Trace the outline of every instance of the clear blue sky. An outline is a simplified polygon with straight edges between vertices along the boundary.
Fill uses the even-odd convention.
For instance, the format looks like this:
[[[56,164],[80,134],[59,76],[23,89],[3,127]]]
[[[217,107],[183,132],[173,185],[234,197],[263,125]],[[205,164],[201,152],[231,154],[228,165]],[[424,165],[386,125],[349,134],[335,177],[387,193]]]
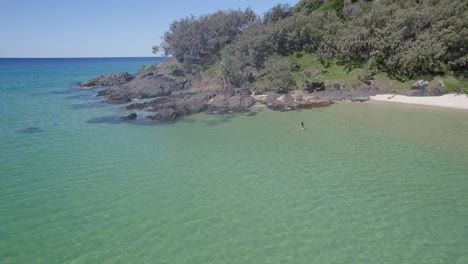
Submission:
[[[196,16],[222,10],[251,7],[258,14],[262,14],[278,3],[296,4],[299,0],[236,0],[232,1],[208,0],[176,0],[172,1],[142,0],[125,1],[120,0],[0,0],[0,57],[115,57],[152,56],[151,47],[160,43],[161,37],[171,22],[192,14]]]

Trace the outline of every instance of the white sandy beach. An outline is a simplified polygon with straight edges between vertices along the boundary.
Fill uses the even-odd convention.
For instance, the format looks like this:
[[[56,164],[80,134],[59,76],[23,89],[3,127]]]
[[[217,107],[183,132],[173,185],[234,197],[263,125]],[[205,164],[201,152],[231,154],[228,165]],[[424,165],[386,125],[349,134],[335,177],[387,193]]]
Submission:
[[[385,94],[373,96],[370,97],[371,100],[388,102],[403,103],[410,104],[431,106],[448,108],[468,110],[468,96],[461,94],[448,94],[441,96],[431,96],[419,97],[399,95]]]

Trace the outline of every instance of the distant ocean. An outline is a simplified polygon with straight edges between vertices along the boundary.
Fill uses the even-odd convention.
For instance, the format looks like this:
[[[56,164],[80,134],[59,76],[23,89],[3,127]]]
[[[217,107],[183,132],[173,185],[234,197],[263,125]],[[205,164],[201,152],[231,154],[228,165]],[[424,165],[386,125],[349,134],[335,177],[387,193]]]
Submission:
[[[327,108],[278,113],[258,107],[249,113],[226,115],[196,114],[170,124],[117,122],[118,117],[127,114],[119,105],[108,105],[96,96],[97,90],[77,90],[75,85],[94,76],[120,71],[136,72],[141,66],[161,62],[161,58],[89,58],[83,59],[0,59],[0,263],[331,263],[468,263],[468,112],[403,105],[372,103],[339,103]],[[298,129],[301,121],[305,123],[305,131]]]

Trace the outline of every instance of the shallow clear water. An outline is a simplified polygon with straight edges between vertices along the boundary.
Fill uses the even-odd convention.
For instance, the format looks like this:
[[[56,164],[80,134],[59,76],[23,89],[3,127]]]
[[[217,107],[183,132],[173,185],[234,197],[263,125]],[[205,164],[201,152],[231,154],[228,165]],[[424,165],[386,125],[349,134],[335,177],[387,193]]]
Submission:
[[[372,103],[340,103],[328,108],[288,112],[274,112],[260,108],[250,113],[231,115],[192,115],[172,124],[160,125],[117,123],[114,118],[125,114],[117,105],[100,104],[93,91],[80,91],[72,88],[73,84],[96,75],[117,71],[135,72],[141,65],[153,63],[156,59],[0,60],[0,95],[2,100],[0,122],[0,263],[468,263],[468,113],[442,109]],[[298,130],[301,120],[307,125],[305,131]]]

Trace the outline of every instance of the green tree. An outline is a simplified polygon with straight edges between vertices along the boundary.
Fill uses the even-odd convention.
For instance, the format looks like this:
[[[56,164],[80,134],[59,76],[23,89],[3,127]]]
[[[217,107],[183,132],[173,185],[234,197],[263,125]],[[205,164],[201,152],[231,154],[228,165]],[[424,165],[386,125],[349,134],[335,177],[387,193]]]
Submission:
[[[178,61],[183,63],[190,67],[193,65],[209,65],[219,60],[221,49],[232,42],[236,36],[244,30],[248,23],[258,18],[250,8],[244,10],[239,10],[219,11],[209,15],[204,15],[199,17],[191,16],[171,23],[169,30],[164,34],[161,45],[166,55],[173,55]]]

